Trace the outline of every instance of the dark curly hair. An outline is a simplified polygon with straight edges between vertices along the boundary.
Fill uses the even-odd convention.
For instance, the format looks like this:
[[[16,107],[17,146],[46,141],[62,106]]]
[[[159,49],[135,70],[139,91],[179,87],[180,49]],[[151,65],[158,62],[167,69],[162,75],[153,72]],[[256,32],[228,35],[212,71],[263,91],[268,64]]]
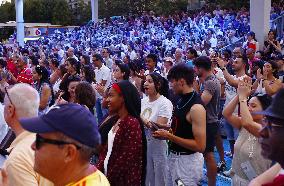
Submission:
[[[96,101],[96,94],[93,88],[90,83],[86,82],[83,81],[78,84],[75,89],[75,99],[76,103],[83,105],[86,105],[89,109],[92,114],[94,114],[94,109],[93,109],[95,105]]]

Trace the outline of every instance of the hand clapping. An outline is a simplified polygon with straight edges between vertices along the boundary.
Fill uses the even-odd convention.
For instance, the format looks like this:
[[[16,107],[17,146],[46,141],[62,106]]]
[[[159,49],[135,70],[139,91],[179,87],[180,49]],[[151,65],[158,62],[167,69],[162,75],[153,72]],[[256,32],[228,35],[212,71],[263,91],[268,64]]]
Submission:
[[[239,100],[243,100],[248,98],[250,96],[252,85],[252,79],[249,77],[245,77],[244,79],[239,81],[237,92],[239,96]]]

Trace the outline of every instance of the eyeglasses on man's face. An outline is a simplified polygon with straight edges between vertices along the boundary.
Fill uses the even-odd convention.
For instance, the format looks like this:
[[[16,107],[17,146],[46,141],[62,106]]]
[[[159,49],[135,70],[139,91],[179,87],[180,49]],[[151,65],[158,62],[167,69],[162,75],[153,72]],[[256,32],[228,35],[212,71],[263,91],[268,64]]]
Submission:
[[[58,146],[71,144],[75,146],[76,146],[77,149],[80,149],[81,147],[74,143],[58,140],[52,139],[48,139],[43,137],[38,134],[36,134],[35,146],[38,151],[42,146],[45,143],[49,144],[58,145]]]
[[[270,135],[273,131],[277,131],[276,128],[279,129],[284,128],[284,125],[276,124],[272,122],[274,121],[269,120],[271,119],[265,118],[262,121],[263,127],[260,131],[260,133],[261,137],[265,138],[269,138],[270,137],[269,133]]]

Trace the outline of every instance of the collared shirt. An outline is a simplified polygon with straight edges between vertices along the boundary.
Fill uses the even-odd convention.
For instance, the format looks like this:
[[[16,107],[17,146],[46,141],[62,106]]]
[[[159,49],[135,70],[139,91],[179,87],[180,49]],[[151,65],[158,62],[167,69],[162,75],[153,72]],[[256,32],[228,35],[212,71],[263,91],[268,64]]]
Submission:
[[[19,83],[23,83],[32,84],[33,82],[32,76],[32,72],[30,68],[24,67],[24,68],[19,74],[17,77],[17,82]]]
[[[98,170],[95,171],[95,172],[85,177],[79,181],[75,183],[71,183],[66,186],[110,186],[110,185],[105,175]]]
[[[53,184],[48,180],[44,178],[34,171],[33,166],[34,168],[34,152],[31,148],[32,143],[35,141],[35,134],[29,133],[31,132],[24,131],[18,136],[16,138],[7,150],[10,154],[4,164],[4,168],[7,172],[10,186],[53,186]]]
[[[105,85],[105,87],[108,87],[110,83],[111,77],[111,73],[109,68],[103,64],[101,67],[102,68],[96,68],[95,71],[95,75],[96,83],[100,84],[103,80],[107,81]],[[100,94],[96,93],[96,97],[98,98],[102,98],[102,96]]]

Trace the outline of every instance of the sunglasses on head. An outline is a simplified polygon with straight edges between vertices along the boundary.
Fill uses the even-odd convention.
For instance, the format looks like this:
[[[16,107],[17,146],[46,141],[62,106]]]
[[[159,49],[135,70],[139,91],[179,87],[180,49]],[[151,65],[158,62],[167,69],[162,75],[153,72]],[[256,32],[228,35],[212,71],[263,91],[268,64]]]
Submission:
[[[36,138],[35,143],[36,149],[39,150],[44,143],[46,143],[60,146],[61,145],[66,145],[71,144],[75,145],[77,149],[78,149],[82,148],[76,144],[69,142],[58,140],[44,138],[38,134],[36,134]]]

